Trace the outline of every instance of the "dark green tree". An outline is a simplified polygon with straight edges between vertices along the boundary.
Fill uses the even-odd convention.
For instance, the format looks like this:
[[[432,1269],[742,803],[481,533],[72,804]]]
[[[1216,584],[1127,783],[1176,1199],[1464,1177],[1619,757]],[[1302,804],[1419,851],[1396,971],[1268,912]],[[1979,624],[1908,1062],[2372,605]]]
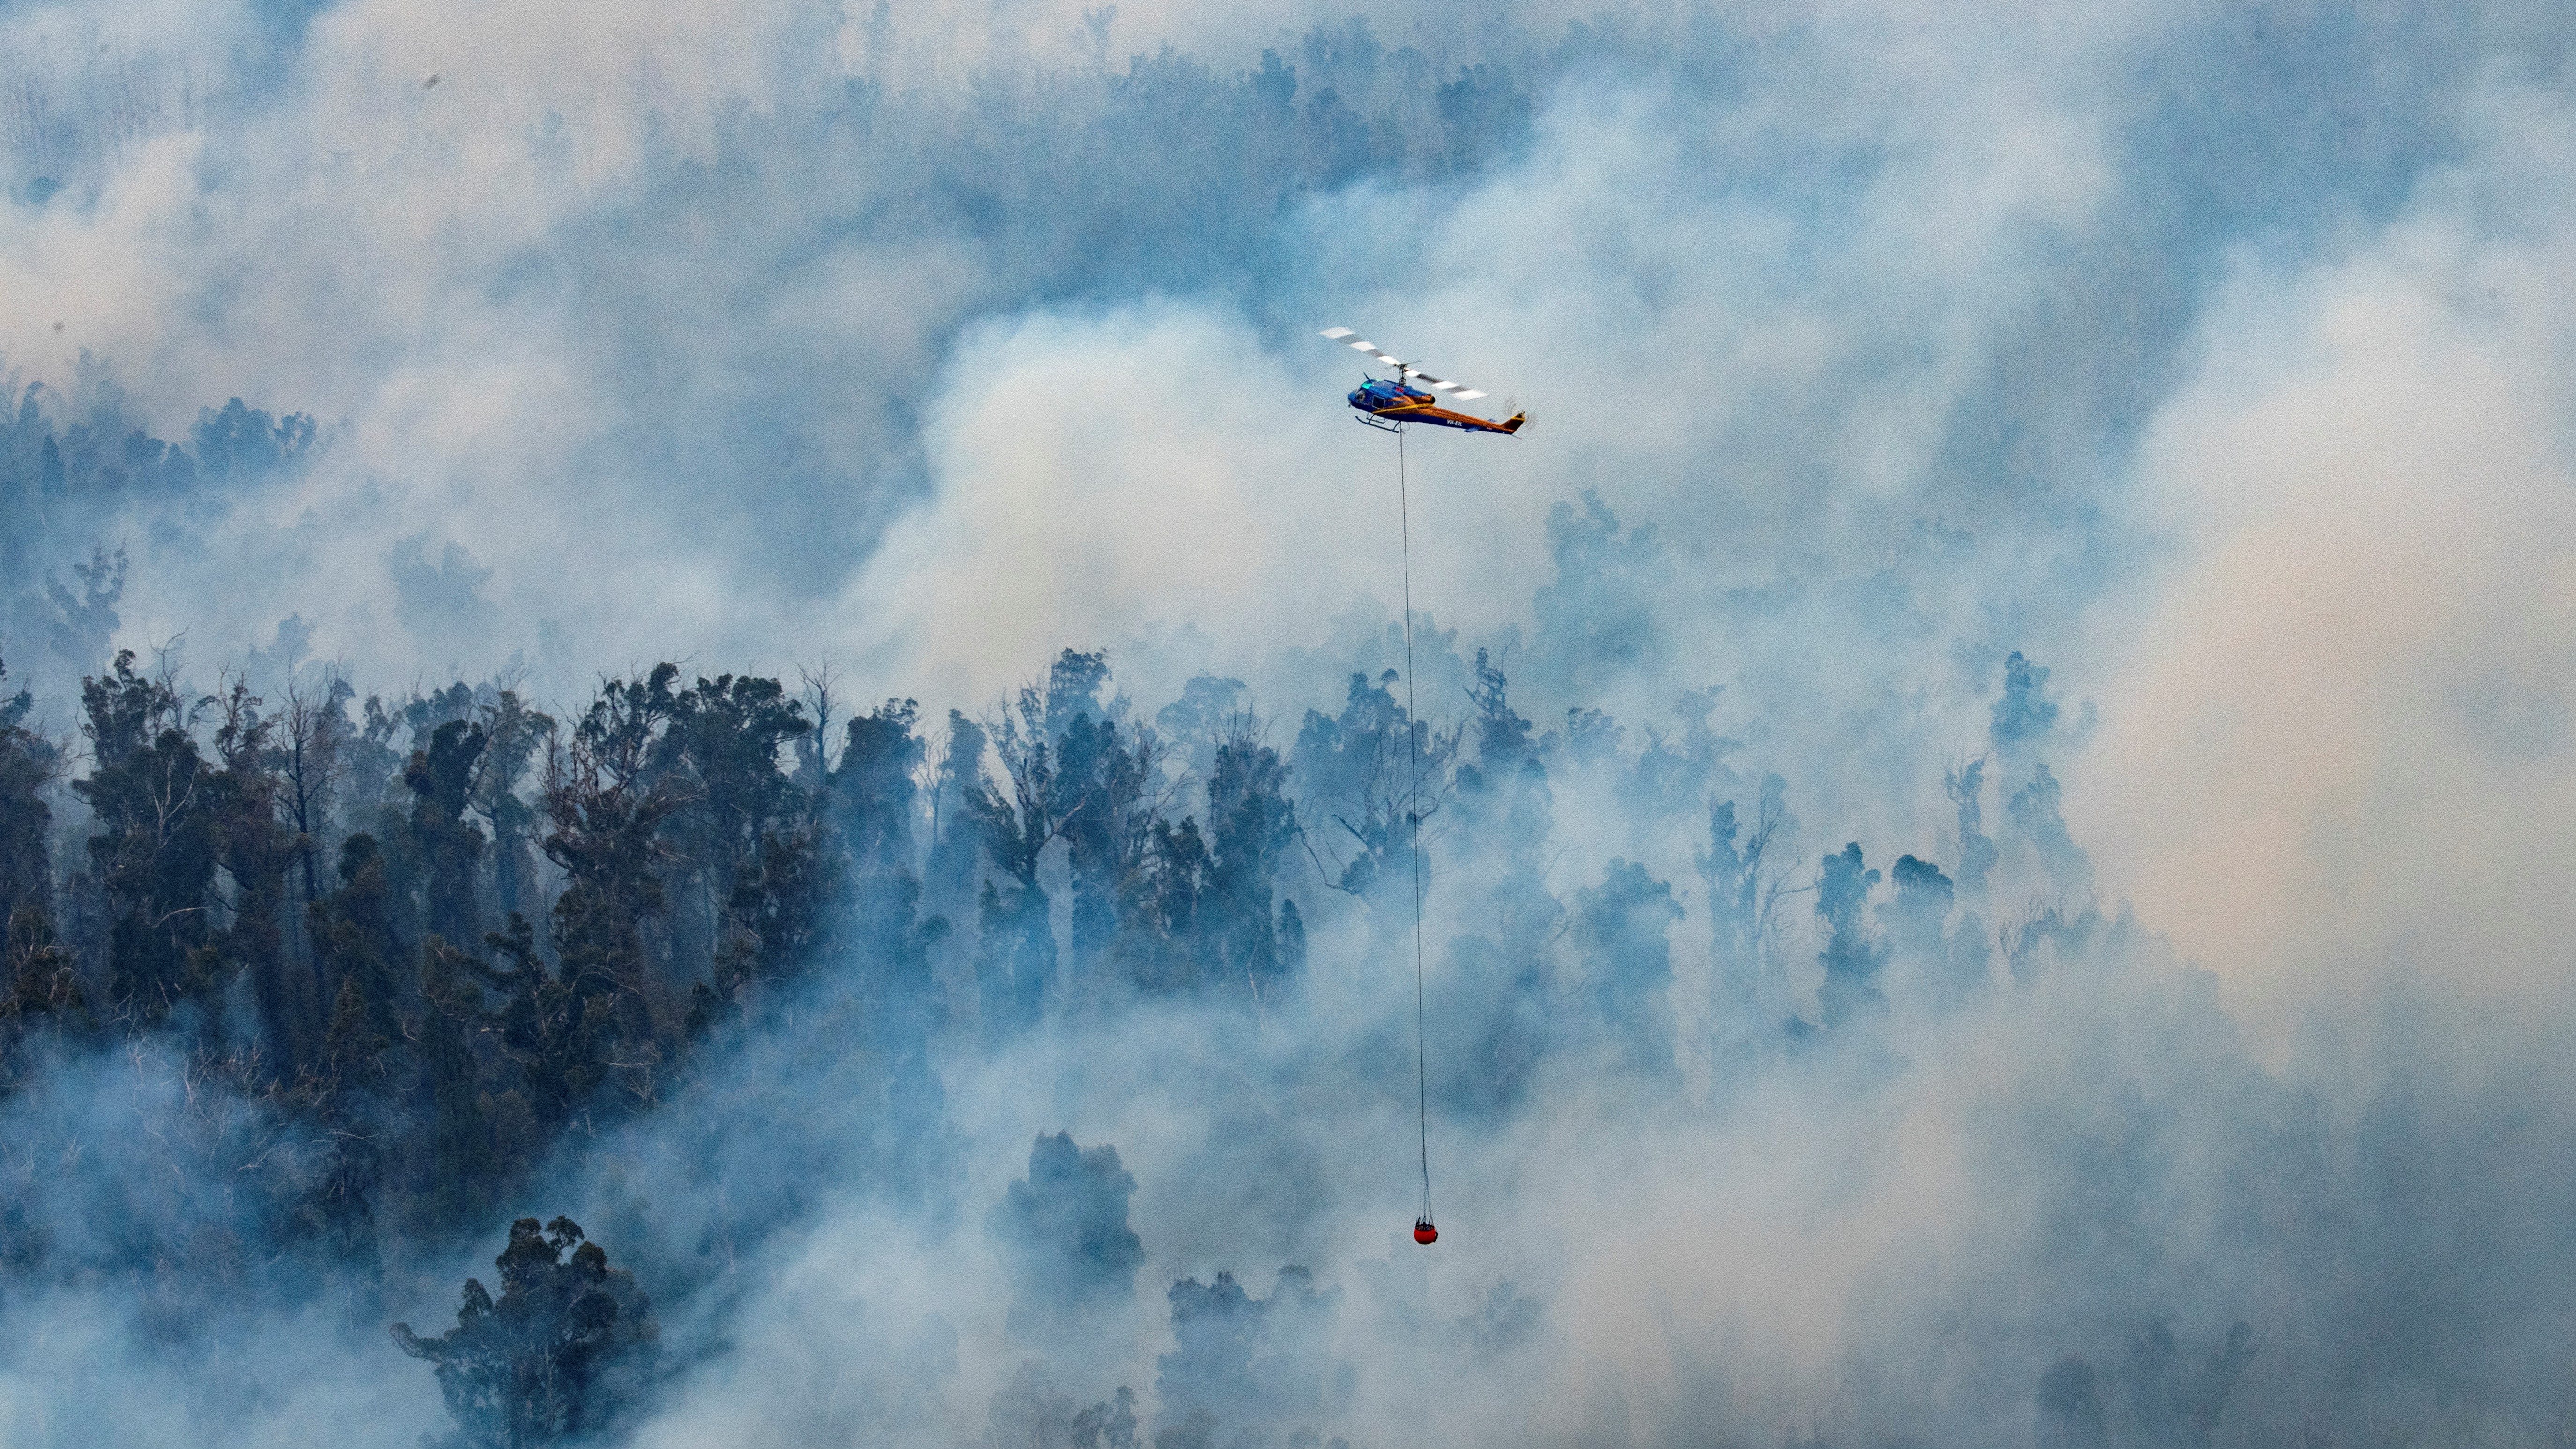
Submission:
[[[1870,931],[1864,913],[1871,892],[1881,879],[1879,870],[1865,868],[1862,848],[1854,841],[1841,852],[1824,857],[1818,878],[1815,912],[1826,940],[1818,958],[1826,973],[1818,991],[1823,1024],[1829,1028],[1845,1025],[1886,1006],[1874,980],[1887,958],[1889,948]]]
[[[1221,1271],[1206,1285],[1191,1276],[1174,1283],[1168,1293],[1175,1348],[1159,1358],[1156,1391],[1167,1406],[1216,1414],[1220,1420],[1247,1412],[1257,1404],[1259,1396],[1253,1373],[1253,1358],[1264,1345],[1261,1300],[1251,1299],[1230,1271]]]
[[[46,594],[56,613],[51,640],[56,653],[74,668],[86,668],[105,655],[121,622],[116,610],[128,577],[129,565],[126,549],[120,547],[111,558],[103,548],[94,547],[89,564],[74,564],[73,571],[83,588],[76,595],[49,574],[46,579]],[[48,437],[44,443],[51,459],[50,470],[58,480],[62,470],[53,438]]]
[[[354,692],[345,680],[333,677],[317,692],[290,683],[277,728],[278,772],[282,780],[281,807],[292,830],[304,910],[308,910],[321,894],[319,861],[336,785],[342,769],[341,748],[352,732],[344,708]]]
[[[619,1042],[627,1087],[639,1101],[652,1098],[659,1055],[655,1001],[666,993],[647,954],[644,926],[663,912],[667,898],[660,867],[662,826],[692,802],[686,782],[655,763],[666,754],[661,745],[677,706],[671,686],[678,668],[663,663],[644,681],[607,681],[563,744],[549,753],[543,789],[548,828],[542,847],[565,878],[552,913],[552,937],[564,985],[582,999],[604,998]]]
[[[2043,761],[2035,766],[2031,780],[2007,800],[2007,813],[2038,855],[2055,888],[2063,895],[2080,895],[2090,890],[2093,872],[2086,852],[2075,843],[2061,813],[2062,787]]]
[[[1668,883],[1654,878],[1642,865],[1615,858],[1607,865],[1600,886],[1576,890],[1573,934],[1585,968],[1585,991],[1614,1063],[1619,1069],[1667,1079],[1677,1071],[1670,993],[1672,974],[1668,930],[1684,914]]]
[[[960,920],[975,903],[980,827],[971,802],[984,777],[989,741],[982,726],[952,708],[937,760],[929,803],[931,836],[924,889],[928,910]]]
[[[820,874],[802,890],[818,920],[848,919],[853,923],[862,977],[886,1033],[915,1043],[929,1030],[932,1004],[930,947],[947,935],[950,924],[941,916],[922,917],[923,884],[916,867],[917,775],[928,749],[915,730],[919,714],[916,701],[887,699],[870,713],[848,721],[842,753],[829,775],[830,820],[848,865],[850,898],[844,911],[834,878]]]
[[[1057,964],[1055,940],[1049,921],[1050,900],[1037,876],[1042,854],[1058,830],[1055,756],[1034,691],[1023,691],[1018,713],[1002,712],[986,733],[1003,768],[1007,789],[986,777],[968,781],[965,802],[986,858],[1004,875],[1005,884],[986,878],[979,894],[977,975],[986,1029],[1008,1032],[1036,1022],[1054,985]]]
[[[1531,721],[1518,715],[1509,702],[1509,681],[1503,667],[1505,660],[1490,657],[1488,649],[1478,648],[1472,666],[1474,681],[1468,693],[1476,712],[1475,726],[1479,766],[1490,780],[1504,780],[1532,750]]]
[[[1648,743],[1618,781],[1613,794],[1626,811],[1631,837],[1644,848],[1667,837],[1670,825],[1697,811],[1707,801],[1712,781],[1725,791],[1741,783],[1724,767],[1722,757],[1740,743],[1717,736],[1707,725],[1719,688],[1684,690],[1673,709],[1683,726],[1678,742],[1667,731],[1648,725],[1642,730]]]
[[[298,858],[297,839],[284,810],[287,781],[278,773],[277,719],[260,714],[261,699],[237,681],[219,700],[220,721],[213,740],[218,768],[207,775],[219,861],[233,885],[229,923],[216,944],[227,968],[246,972],[259,1014],[269,1076],[291,1083],[320,1042],[327,1006],[311,976],[291,959],[287,933],[294,920],[289,903],[290,874]]]
[[[1070,1428],[1071,1449],[1135,1449],[1139,1424],[1134,1409],[1134,1391],[1123,1385],[1117,1388],[1112,1399],[1101,1401],[1075,1415]]]
[[[851,857],[862,873],[910,870],[914,861],[915,841],[913,823],[918,788],[914,775],[924,761],[927,746],[916,732],[920,709],[916,701],[887,699],[869,714],[848,720],[842,752],[827,774],[833,817]]]
[[[502,1291],[496,1300],[477,1278],[466,1281],[455,1328],[429,1339],[398,1322],[390,1332],[405,1353],[433,1364],[443,1396],[458,1429],[448,1442],[457,1449],[523,1449],[601,1435],[638,1406],[659,1345],[649,1300],[629,1271],[609,1268],[606,1253],[566,1216],[541,1226],[535,1218],[521,1218],[510,1227],[508,1245],[495,1260]]]
[[[1670,570],[1652,524],[1623,529],[1616,514],[1592,488],[1580,494],[1580,509],[1566,502],[1553,506],[1545,531],[1554,565],[1554,581],[1538,590],[1533,601],[1534,648],[1547,676],[1564,682],[1582,698],[1626,670],[1650,674],[1670,648],[1656,621],[1656,603]]]
[[[404,719],[386,708],[380,697],[370,695],[364,702],[356,726],[337,730],[332,762],[338,767],[331,781],[337,788],[330,792],[345,828],[352,825],[373,830],[380,828],[380,811],[407,763],[407,755],[395,746],[395,736],[404,728]]]
[[[1381,942],[1392,941],[1400,925],[1411,922],[1413,868],[1418,830],[1437,814],[1448,793],[1448,768],[1458,750],[1462,729],[1441,733],[1412,717],[1391,691],[1400,676],[1388,669],[1374,683],[1358,672],[1349,677],[1345,705],[1338,717],[1308,710],[1292,753],[1295,775],[1304,787],[1307,807],[1317,818],[1307,823],[1307,838],[1335,863],[1327,876],[1332,886],[1368,900]]]
[[[464,1221],[485,1202],[499,1172],[481,1062],[474,1041],[492,1022],[480,980],[490,972],[472,957],[434,933],[423,942],[421,969],[421,1011],[416,1047],[428,1117],[428,1139],[419,1157],[423,1174],[420,1207],[425,1229]]]
[[[1992,709],[1989,739],[2009,760],[2037,747],[2053,730],[2060,707],[2047,697],[2046,686],[2050,671],[2029,661],[2016,650],[2005,660],[2003,689]]]
[[[60,750],[24,724],[33,707],[33,696],[24,691],[0,700],[0,1090],[5,1090],[15,1076],[17,1042],[44,1025],[83,1027],[92,1023],[89,1003],[70,955],[56,937],[47,832],[53,815],[41,792],[62,766]]]
[[[611,1007],[612,984],[599,979],[586,983],[565,972],[550,971],[538,953],[532,927],[522,915],[511,913],[506,931],[486,936],[487,944],[508,965],[496,968],[491,984],[504,996],[500,1024],[501,1051],[518,1069],[522,1094],[540,1134],[558,1133],[580,1113],[608,1074],[615,1033]]]
[[[1909,854],[1899,858],[1890,872],[1894,896],[1877,907],[1876,914],[1892,959],[1924,974],[1927,984],[1944,996],[1948,995],[1946,925],[1955,897],[1953,882],[1935,865]]]
[[[817,821],[766,835],[760,850],[737,879],[725,915],[727,931],[714,956],[709,980],[694,987],[685,1030],[694,1039],[719,1022],[740,1017],[750,992],[782,986],[831,949],[847,913],[846,864],[829,826]],[[907,894],[897,890],[893,903],[908,914],[918,886]],[[896,885],[911,885],[907,874]]]
[[[1222,943],[1213,926],[1219,916],[1210,853],[1194,819],[1154,822],[1143,866],[1122,883],[1122,916],[1126,924],[1115,946],[1121,978],[1131,987],[1151,994],[1180,993],[1198,988],[1212,971],[1230,986],[1234,982],[1222,958]]]
[[[84,729],[94,758],[92,773],[71,787],[90,806],[98,826],[87,847],[109,914],[109,1009],[138,1027],[156,1024],[184,999],[208,997],[215,987],[211,961],[202,954],[210,936],[209,905],[217,862],[217,792],[207,762],[189,733],[181,699],[168,683],[135,674],[133,652],[122,651],[108,674],[83,680]]]
[[[97,1024],[71,957],[56,941],[47,914],[37,905],[21,905],[9,916],[0,935],[0,1095],[16,1084],[22,1068],[18,1046],[29,1036],[48,1031],[84,1036]]]
[[[1987,760],[1978,756],[1944,771],[1944,791],[1954,806],[1959,852],[1957,890],[1961,899],[1973,908],[1986,899],[1987,877],[1999,859],[1999,850],[1982,829],[1982,793]]]
[[[316,1236],[329,1252],[346,1263],[371,1264],[378,1254],[377,1211],[386,1148],[392,1039],[378,1026],[356,974],[342,977],[317,1061],[308,1066],[296,1094],[328,1142],[319,1178],[304,1206]]]
[[[22,690],[14,696],[0,697],[0,925],[25,910],[50,921],[53,903],[48,833],[53,815],[42,793],[61,769],[61,751],[25,724],[35,704],[32,694]],[[0,682],[6,681],[6,665],[0,665]]]
[[[410,953],[394,927],[393,893],[388,883],[383,855],[374,836],[361,831],[343,840],[338,865],[339,887],[309,910],[309,928],[321,967],[321,978],[334,1000],[332,1033],[337,1031],[345,1000],[352,996],[369,1032],[389,1043],[403,1037],[400,1015],[409,993],[401,970]]]
[[[1067,647],[1051,663],[1042,698],[1042,729],[1050,739],[1061,739],[1078,716],[1110,717],[1110,708],[1099,696],[1111,680],[1111,669],[1105,651],[1080,651]]]
[[[1974,912],[1962,913],[1953,926],[1950,917],[1955,894],[1951,881],[1934,865],[1910,855],[1901,857],[1890,873],[1895,898],[1879,907],[1877,915],[1893,958],[1908,963],[1934,1002],[1947,1006],[1960,1005],[1988,982],[1991,951],[1982,920]]]
[[[332,1005],[317,1053],[303,1068],[295,1094],[327,1134],[327,1157],[307,1208],[318,1237],[342,1258],[370,1262],[379,1251],[379,1208],[387,1206],[386,1175],[399,1145],[394,1125],[406,1120],[402,1105],[413,1077],[412,1062],[394,1047],[409,1038],[401,1015],[408,984],[396,972],[406,950],[393,933],[384,863],[374,836],[361,832],[343,841],[338,864],[339,887],[307,910],[308,928],[320,967],[319,985],[330,990]]]
[[[1212,771],[1214,751],[1248,720],[1245,702],[1249,690],[1243,681],[1201,673],[1185,682],[1180,698],[1157,712],[1155,720],[1160,737],[1178,751],[1182,763],[1193,774],[1203,779]]]
[[[1242,720],[1217,747],[1208,781],[1208,931],[1213,939],[1223,988],[1264,996],[1279,989],[1287,976],[1273,903],[1273,878],[1299,832],[1294,803],[1289,794],[1290,768]]]
[[[435,726],[426,746],[413,751],[403,773],[403,783],[413,796],[407,832],[412,853],[421,866],[423,930],[451,941],[473,941],[483,933],[477,896],[479,869],[488,842],[482,830],[468,817],[478,767],[486,751],[489,735],[479,723],[450,719]]]
[[[1339,1291],[1316,1292],[1310,1270],[1291,1264],[1281,1269],[1269,1299],[1253,1299],[1230,1272],[1220,1271],[1208,1284],[1189,1277],[1174,1283],[1167,1294],[1174,1350],[1157,1358],[1156,1388],[1169,1418],[1207,1416],[1216,1424],[1247,1426],[1235,1436],[1242,1442],[1267,1442],[1255,1426],[1291,1415],[1303,1417],[1321,1409],[1330,1390],[1329,1347]]]
[[[1732,1036],[1748,1026],[1759,1010],[1765,945],[1765,860],[1777,828],[1777,815],[1764,818],[1745,833],[1735,801],[1709,802],[1709,844],[1695,853],[1695,863],[1705,885],[1712,930],[1712,1002],[1721,1036]]]
[[[530,850],[539,825],[536,809],[521,795],[521,788],[556,724],[550,716],[528,707],[514,690],[503,689],[480,716],[486,743],[472,786],[472,806],[489,821],[492,837],[493,887],[498,908],[504,914],[529,910],[535,872]]]
[[[1026,1178],[1013,1181],[991,1217],[991,1232],[1002,1253],[1013,1283],[1008,1325],[1013,1335],[1039,1342],[1100,1324],[1101,1317],[1132,1302],[1134,1273],[1144,1258],[1141,1240],[1129,1225],[1129,1206],[1137,1184],[1112,1145],[1081,1149],[1067,1133],[1041,1134],[1034,1140]]]
[[[1056,759],[1050,814],[1065,845],[1071,896],[1071,975],[1084,988],[1094,987],[1120,927],[1120,898],[1128,878],[1142,868],[1159,819],[1153,799],[1158,776],[1157,744],[1149,732],[1058,703],[1051,694],[1049,717],[1064,717],[1062,731],[1053,737]]]
[[[655,696],[645,707],[663,718],[644,753],[643,781],[675,805],[660,826],[666,864],[663,874],[675,892],[667,924],[673,936],[672,969],[682,975],[723,945],[725,917],[744,878],[756,871],[767,843],[806,824],[807,796],[786,771],[781,755],[813,728],[779,680],[729,675],[701,679],[674,694],[669,687],[677,672],[667,665],[657,669],[645,686]]]

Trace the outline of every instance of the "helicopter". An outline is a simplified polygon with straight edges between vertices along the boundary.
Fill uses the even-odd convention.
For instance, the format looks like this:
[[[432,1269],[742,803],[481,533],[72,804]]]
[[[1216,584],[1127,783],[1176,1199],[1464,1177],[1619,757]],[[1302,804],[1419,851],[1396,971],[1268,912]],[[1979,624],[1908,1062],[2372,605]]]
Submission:
[[[1362,386],[1348,394],[1349,405],[1363,415],[1355,421],[1394,432],[1407,423],[1417,423],[1507,435],[1516,435],[1528,420],[1523,410],[1500,422],[1440,407],[1442,391],[1463,402],[1489,395],[1456,382],[1436,378],[1384,352],[1365,339],[1346,344],[1397,370],[1393,381],[1367,377]],[[1337,342],[1355,335],[1352,329],[1337,327],[1321,331],[1320,336]],[[1420,379],[1431,391],[1409,385],[1411,379]]]

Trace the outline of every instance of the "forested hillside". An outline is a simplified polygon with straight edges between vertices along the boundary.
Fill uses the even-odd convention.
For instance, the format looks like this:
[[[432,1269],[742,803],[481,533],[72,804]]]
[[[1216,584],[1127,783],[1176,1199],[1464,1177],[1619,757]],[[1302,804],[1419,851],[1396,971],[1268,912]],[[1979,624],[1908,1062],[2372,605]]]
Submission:
[[[1437,1317],[1411,1262],[1361,1263],[1372,1309],[1353,1321],[1332,1265],[1290,1265],[1256,1298],[1234,1250],[1159,1280],[1129,1212],[1140,1184],[1116,1147],[1053,1131],[1099,1089],[1203,1104],[1188,1232],[1309,1244],[1345,1197],[1401,1202],[1415,1064],[1410,1023],[1415,813],[1430,893],[1425,1080],[1441,1171],[1478,1185],[1566,1119],[1703,1134],[1779,1112],[1781,1091],[1837,1112],[1901,1100],[1923,1064],[2117,1012],[2169,1050],[2070,1119],[1997,1102],[2075,1172],[2010,1272],[2070,1296],[2028,1318],[1972,1307],[1994,1289],[1958,1284],[1977,1389],[1940,1411],[1902,1383],[1873,1390],[1874,1413],[1957,1422],[2032,1412],[2047,1444],[2251,1442],[2308,1393],[2364,1384],[2406,1314],[2491,1312],[2439,1286],[2383,1175],[2427,1130],[2400,1084],[2345,1139],[2236,1049],[2202,986],[2126,916],[2105,917],[2048,759],[2064,722],[2045,667],[2011,653],[1993,679],[1976,748],[1923,764],[1949,813],[1911,852],[1802,830],[1796,781],[1748,769],[1716,688],[1689,691],[1659,723],[1576,706],[1545,722],[1521,714],[1506,655],[1479,648],[1439,717],[1413,717],[1399,672],[1350,672],[1342,696],[1283,711],[1210,674],[1165,701],[1130,697],[1106,653],[1066,648],[1009,698],[935,712],[815,667],[786,679],[659,664],[564,701],[534,701],[511,678],[362,693],[363,661],[283,661],[262,691],[221,665],[206,684],[124,649],[82,678],[76,732],[48,735],[21,691],[0,735],[7,933],[2,1251],[11,1292],[129,1299],[157,1355],[211,1369],[207,1322],[312,1315],[381,1346],[432,1361],[463,1444],[539,1443],[634,1430],[740,1348],[734,1318],[769,1293],[765,1253],[853,1210],[936,1242],[979,1237],[996,1256],[1020,1369],[988,1404],[991,1443],[1308,1444],[1388,1421],[1361,1343],[1403,1344],[1461,1382],[1545,1358],[1558,1334],[1545,1293],[1491,1280],[1463,1316]],[[1584,612],[1608,517],[1596,498],[1553,519],[1561,570],[1537,603],[1610,649],[1621,621]],[[452,1330],[410,1327],[460,1253],[474,1257],[514,1218],[494,1295],[478,1277]],[[997,1081],[1049,1122],[998,1199],[986,1106]],[[66,646],[117,606],[120,564],[106,556],[56,595]],[[832,1424],[922,1424],[918,1384],[851,1396]],[[2171,1192],[2214,1193],[2231,1227],[2203,1238],[2169,1217]],[[2185,1262],[2235,1266],[2175,1316]],[[2194,1167],[2155,1144],[2187,1126],[2216,1161]],[[1390,1181],[1335,1180],[1369,1160],[1397,1165]],[[1143,1331],[1151,1381],[1117,1343]]]

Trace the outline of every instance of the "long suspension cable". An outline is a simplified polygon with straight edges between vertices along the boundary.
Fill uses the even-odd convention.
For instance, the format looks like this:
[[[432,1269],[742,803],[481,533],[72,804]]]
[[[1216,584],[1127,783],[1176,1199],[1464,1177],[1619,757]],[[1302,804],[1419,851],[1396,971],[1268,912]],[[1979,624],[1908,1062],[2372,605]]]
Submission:
[[[1409,490],[1406,474],[1403,428],[1398,427],[1400,534],[1403,563],[1403,594],[1408,722],[1406,745],[1411,772],[1407,816],[1412,873],[1417,996],[1417,1077],[1423,1194],[1421,1216],[1427,1222],[1431,1216],[1431,1189],[1428,1162],[1427,1108],[1427,1039],[1425,1031],[1423,922],[1424,910],[1423,863],[1419,840],[1421,747],[1413,733],[1419,726],[1413,650],[1413,612],[1410,593],[1409,537]]]

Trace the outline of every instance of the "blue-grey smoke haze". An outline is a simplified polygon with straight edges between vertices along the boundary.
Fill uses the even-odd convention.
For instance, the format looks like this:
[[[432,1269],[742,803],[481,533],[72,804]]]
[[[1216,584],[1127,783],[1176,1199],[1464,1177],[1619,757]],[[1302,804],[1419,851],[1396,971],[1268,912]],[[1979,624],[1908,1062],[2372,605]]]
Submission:
[[[164,2],[0,7],[0,655],[36,726],[75,747],[81,682],[130,647],[210,693],[228,669],[274,699],[336,671],[391,701],[456,682],[512,684],[570,721],[604,673],[756,671],[987,719],[1066,647],[1108,651],[1107,710],[1163,729],[1174,812],[1202,815],[1219,725],[1174,703],[1209,675],[1295,771],[1302,833],[1277,874],[1307,933],[1295,989],[1059,1012],[1016,1032],[978,987],[971,900],[934,960],[942,1026],[908,1049],[851,1014],[865,960],[826,961],[655,1105],[549,1157],[526,1194],[363,1268],[312,1258],[271,1215],[326,1149],[162,1039],[46,1049],[0,1096],[1,1241],[45,1250],[0,1260],[0,1445],[411,1445],[448,1428],[437,1387],[384,1325],[441,1326],[514,1217],[569,1212],[655,1295],[661,1374],[618,1434],[632,1444],[1093,1446],[1074,1418],[1126,1388],[1155,1446],[2562,1444],[2576,1428],[2576,993],[2576,730],[2576,20],[2560,6],[1639,4],[1622,7],[959,3],[664,7]],[[1343,873],[1388,795],[1325,736],[1405,661],[1393,441],[1345,422],[1355,358],[1314,335],[1339,324],[1532,410],[1526,435],[1406,440],[1420,715],[1463,734],[1426,831],[1428,1089],[1441,1244],[1417,1250],[1410,899]],[[1478,651],[1506,673],[1525,744],[1478,710]],[[1049,848],[1050,941],[1075,941],[1064,847]],[[57,781],[53,858],[80,859],[88,815]]]

